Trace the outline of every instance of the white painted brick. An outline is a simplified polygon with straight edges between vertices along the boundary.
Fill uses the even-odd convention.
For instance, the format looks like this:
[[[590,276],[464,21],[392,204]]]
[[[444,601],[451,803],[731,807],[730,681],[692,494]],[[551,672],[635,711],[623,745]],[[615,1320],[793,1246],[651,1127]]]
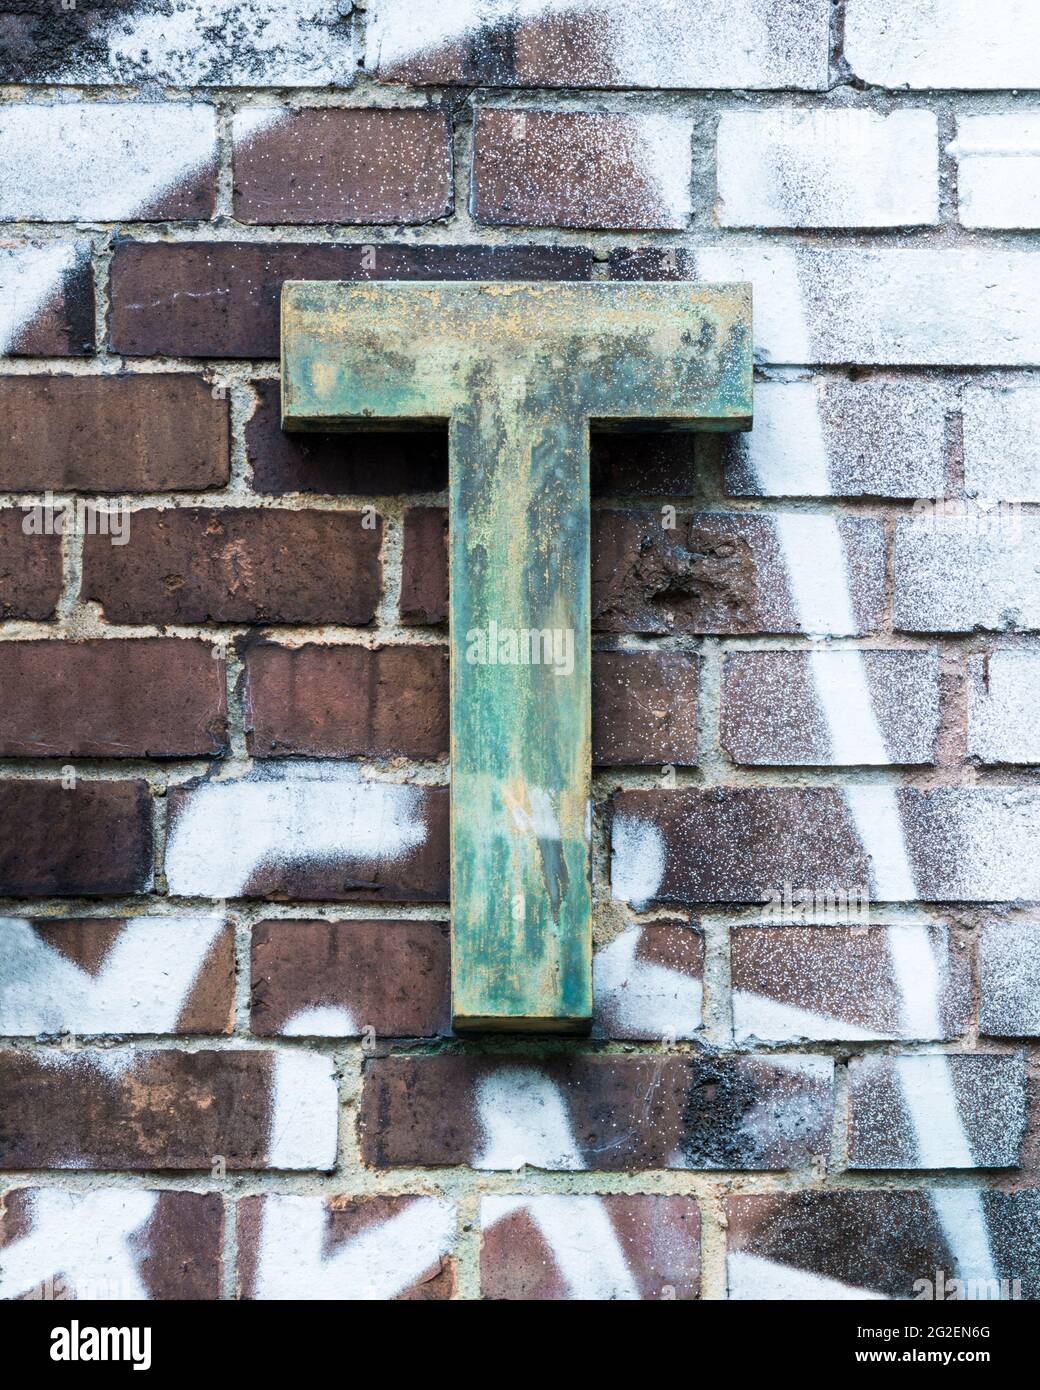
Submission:
[[[213,105],[172,103],[156,104],[128,103],[79,103],[48,106],[27,103],[0,109],[0,220],[115,220],[140,216],[207,169],[216,159],[216,119]]]
[[[1040,1036],[1040,922],[993,923],[986,924],[980,944],[980,1028],[984,1034],[1001,1037]]]
[[[1040,651],[1001,651],[971,657],[969,693],[969,753],[987,763],[1040,764]]]
[[[971,387],[965,391],[963,403],[965,486],[971,495],[995,501],[1022,502],[1040,502],[1040,388],[1032,385],[1007,389]]]
[[[933,224],[938,221],[938,141],[936,116],[925,110],[904,110],[885,116],[868,110],[790,109],[724,113],[720,121],[717,144],[720,224],[734,226],[870,227]]]
[[[366,67],[386,79],[416,83],[468,81],[472,86],[474,67],[496,85],[618,88],[827,88],[829,56],[829,0],[650,0],[522,0],[370,0],[367,6]],[[502,32],[510,33],[511,45],[501,44]]]
[[[957,139],[950,148],[958,159],[958,185],[959,219],[964,226],[1003,229],[1026,229],[1040,227],[1040,113],[1022,116],[1005,114],[959,118]]]
[[[776,364],[853,363],[887,365],[1029,365],[1040,362],[1040,253],[986,249],[823,249],[750,245],[699,249],[683,262],[705,281],[750,280],[754,290],[756,351],[759,361]]]
[[[725,490],[733,496],[874,496],[912,498],[943,495],[945,488],[945,414],[951,403],[947,388],[929,381],[852,381],[819,377],[809,380],[756,383],[753,431],[725,438]]]
[[[901,630],[930,632],[1040,628],[1040,518],[1016,514],[989,522],[975,515],[959,519],[906,518],[898,524],[895,549],[895,624]]]
[[[845,26],[845,56],[856,76],[869,83],[892,87],[994,89],[1040,87],[1040,9],[1035,0],[884,0],[849,0]]]

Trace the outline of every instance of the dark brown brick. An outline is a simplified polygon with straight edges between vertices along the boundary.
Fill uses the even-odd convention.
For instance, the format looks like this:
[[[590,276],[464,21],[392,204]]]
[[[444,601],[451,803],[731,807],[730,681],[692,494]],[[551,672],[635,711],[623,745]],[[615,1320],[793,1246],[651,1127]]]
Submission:
[[[104,535],[86,537],[82,597],[100,603],[109,622],[191,623],[213,621],[236,623],[313,623],[366,624],[372,620],[379,597],[381,521],[371,529],[364,526],[362,513],[350,512],[223,508],[145,510],[132,513],[128,544],[114,547]]]
[[[512,110],[486,107],[477,111],[474,129],[472,212],[476,221],[497,225],[628,229],[683,228],[689,217],[688,194],[681,175],[685,166],[688,186],[691,160],[690,126],[683,118],[637,113],[606,113]],[[649,150],[675,166],[675,183],[662,181]]]
[[[591,493],[593,497],[622,496],[698,497],[704,494],[706,476],[711,468],[718,474],[717,452],[702,437],[687,431],[661,432],[593,430],[590,440]]]
[[[36,1239],[36,1260],[30,1265],[33,1282],[9,1295],[23,1300],[123,1300],[143,1294],[147,1300],[208,1300],[220,1298],[222,1281],[223,1201],[218,1193],[101,1188],[72,1192],[55,1188],[13,1188],[0,1197],[0,1249]],[[83,1268],[81,1252],[87,1246],[97,1251],[97,1268],[91,1273]],[[109,1264],[106,1252],[118,1244],[123,1260]]]
[[[446,509],[437,507],[414,507],[406,510],[404,519],[401,588],[399,605],[402,624],[407,625],[438,625],[448,622],[448,557]]]
[[[332,109],[290,111],[254,133],[235,131],[233,163],[235,217],[244,223],[417,224],[445,216],[451,211],[452,193],[450,129],[447,113],[431,109]]]
[[[287,432],[281,429],[280,383],[263,379],[252,383],[258,399],[256,409],[246,424],[246,454],[252,469],[253,490],[266,495],[301,493],[336,496],[358,494],[378,495],[438,491],[448,486],[447,431],[428,430],[407,432],[357,431],[338,433]]]
[[[242,1199],[238,1204],[238,1240],[239,1298],[290,1301],[319,1299],[427,1301],[451,1299],[455,1286],[455,1211],[449,1202],[429,1196],[304,1196],[270,1193]],[[362,1251],[379,1251],[375,1260],[362,1256]]]
[[[202,489],[224,485],[229,477],[229,402],[213,398],[211,385],[198,376],[182,374],[146,374],[131,376],[0,376],[0,434],[5,442],[0,457],[0,486],[11,491],[74,490],[116,493]]]
[[[0,707],[0,756],[35,756],[125,757],[213,755],[224,749],[226,706],[224,660],[215,660],[207,643],[159,639],[149,640],[32,641],[0,644],[0,667],[4,674],[5,698]]]
[[[191,1053],[169,1050],[107,1052],[51,1050],[47,1053],[9,1052],[0,1055],[0,1161],[6,1169],[69,1168],[184,1170],[210,1169],[215,1156],[223,1156],[229,1171],[269,1167],[269,1140],[287,1142],[287,1133],[271,1134],[274,1053],[262,1051],[204,1051]],[[335,1121],[336,1095],[329,1070],[324,1092]],[[282,1164],[287,1167],[320,1166],[302,1162]],[[311,1095],[307,1108],[317,1103]]]
[[[592,254],[579,248],[414,245],[343,246],[276,243],[208,243],[186,244],[125,242],[116,248],[112,265],[111,349],[129,355],[171,355],[187,357],[276,358],[279,354],[279,295],[284,279],[350,280],[369,279],[545,280],[590,278]]]
[[[266,643],[251,647],[246,654],[246,713],[250,752],[259,757],[305,754],[324,756],[370,755],[433,758],[448,752],[448,663],[446,647],[406,645],[372,649],[356,645],[309,645],[293,648]]]
[[[147,891],[152,879],[151,796],[144,780],[108,782],[79,780],[67,790],[58,780],[11,780],[0,782],[0,824],[18,829],[0,838],[0,896],[96,896]]]
[[[4,349],[9,356],[39,356],[54,357],[91,355],[95,349],[95,298],[91,250],[88,242],[78,242],[69,246],[66,266],[55,275],[50,266],[50,255],[55,245],[0,246],[0,287],[9,276],[16,280],[23,275],[41,275],[55,287],[21,323]],[[48,258],[48,267],[44,269],[39,265],[40,258]]]
[[[592,720],[593,762],[602,765],[691,765],[697,763],[697,706],[699,658],[683,653],[659,652],[594,652],[592,660]]]
[[[298,921],[281,920],[260,922],[252,932],[251,1029],[258,1035],[355,1036],[370,1028],[380,1037],[424,1037],[450,1032],[449,941],[447,923],[403,920]]]
[[[481,1291],[484,1299],[536,1301],[559,1300],[696,1299],[700,1272],[699,1213],[695,1199],[682,1196],[542,1194],[528,1196],[492,1195],[481,1198]],[[602,1248],[598,1234],[605,1226],[610,1233],[610,1255]]]
[[[21,508],[0,509],[0,618],[15,618],[45,620],[52,617],[61,592],[62,581],[61,535],[26,534],[24,524],[33,524],[33,514]]]
[[[658,1168],[697,1169],[766,1169],[804,1166],[831,1147],[831,1061],[820,1057],[783,1058],[783,1066],[766,1058],[647,1058],[577,1055],[532,1058],[514,1054],[505,1058],[453,1055],[378,1058],[366,1061],[360,1114],[362,1153],[366,1162],[377,1166],[456,1165],[513,1170],[526,1163],[538,1168],[631,1171]]]

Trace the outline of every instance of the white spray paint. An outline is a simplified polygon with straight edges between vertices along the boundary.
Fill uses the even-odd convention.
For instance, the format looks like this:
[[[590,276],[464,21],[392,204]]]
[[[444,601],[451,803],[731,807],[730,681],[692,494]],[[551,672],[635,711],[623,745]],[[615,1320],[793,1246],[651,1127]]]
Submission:
[[[215,107],[207,104],[79,103],[49,106],[13,104],[0,111],[0,220],[116,220],[134,217],[191,175],[217,159]]]
[[[137,1265],[142,1253],[131,1250],[131,1239],[152,1216],[158,1199],[158,1193],[127,1189],[72,1192],[56,1189],[37,1189],[29,1195],[31,1227],[25,1235],[3,1247],[0,1265],[0,1299],[14,1299],[60,1275],[67,1291],[79,1299],[147,1300],[148,1294]]]
[[[814,1300],[837,1301],[862,1300],[885,1300],[886,1296],[873,1290],[843,1283],[820,1274],[770,1260],[742,1251],[730,1253],[727,1259],[728,1281],[728,1297],[733,1300]]]
[[[737,989],[733,991],[733,1027],[735,1041],[746,1043],[753,1039],[772,1042],[787,1043],[804,1040],[819,1041],[849,1040],[864,1041],[881,1039],[886,1035],[845,1020],[798,1007],[751,991]]]
[[[330,1060],[321,1054],[299,1050],[284,1049],[273,1053],[271,1112],[266,1166],[276,1169],[315,1169],[327,1171],[335,1167],[339,1108],[337,1088]]]
[[[38,936],[28,920],[0,918],[0,1033],[13,1037],[70,1031],[78,1034],[175,1032],[182,1010],[224,919],[213,917],[148,917],[129,920],[121,929],[96,975],[89,973]]]
[[[327,1225],[324,1201],[314,1197],[267,1195],[264,1199],[256,1280],[256,1297],[265,1300],[326,1300],[363,1301],[392,1299],[408,1289],[452,1250],[456,1214],[450,1203],[427,1197],[417,1198],[386,1221],[370,1226],[326,1255],[322,1253]]]
[[[656,896],[664,877],[666,858],[664,839],[659,828],[649,820],[618,813],[615,817],[612,830],[612,862],[611,881],[613,898],[629,902],[635,910],[640,911]]]
[[[337,1005],[317,1005],[299,1011],[290,1017],[279,1031],[283,1036],[348,1037],[359,1035],[360,1030],[348,1008]]]
[[[473,1168],[515,1171],[526,1165],[552,1170],[578,1170],[586,1167],[571,1125],[566,1103],[560,1089],[541,1072],[531,1067],[510,1066],[499,1069],[480,1079],[476,1088],[476,1115],[483,1137],[483,1147],[473,1161]]]
[[[619,1032],[636,1032],[645,1037],[685,1039],[694,1037],[701,1019],[702,981],[688,974],[636,956],[644,929],[633,927],[624,932],[608,946],[595,954],[593,962],[594,1015],[604,1036],[614,1036]]]
[[[595,1196],[543,1195],[534,1197],[488,1196],[481,1199],[481,1227],[486,1232],[498,1222],[522,1210],[538,1228],[566,1285],[569,1298],[582,1301],[639,1300],[640,1294],[603,1199]]]
[[[424,843],[428,834],[421,807],[422,791],[414,786],[361,781],[357,769],[348,763],[317,764],[303,762],[271,770],[262,768],[239,780],[207,783],[196,787],[172,827],[165,859],[169,893],[180,896],[234,897],[240,895],[257,869],[265,866],[341,859],[380,862],[396,860]]]
[[[12,350],[21,332],[61,289],[65,278],[77,266],[77,248],[75,244],[65,242],[0,249],[0,352],[6,353]]]

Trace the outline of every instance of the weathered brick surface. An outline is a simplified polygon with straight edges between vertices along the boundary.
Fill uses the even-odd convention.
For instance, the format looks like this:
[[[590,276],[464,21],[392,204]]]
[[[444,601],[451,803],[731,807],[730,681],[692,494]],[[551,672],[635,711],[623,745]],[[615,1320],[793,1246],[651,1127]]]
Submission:
[[[970,1017],[970,959],[962,941],[953,939],[946,927],[909,925],[879,926],[806,925],[736,927],[731,933],[731,966],[734,1036],[739,1043],[896,1039],[946,1040],[964,1033]]]
[[[850,0],[845,19],[845,53],[855,75],[869,83],[890,87],[933,88],[1030,88],[1040,85],[1040,16],[1028,0],[1010,0],[989,9],[961,0],[943,6],[923,6],[916,0],[898,0],[880,9],[869,0]]]
[[[531,12],[519,14],[509,0],[471,0],[419,14],[407,0],[376,0],[369,8],[367,63],[383,80],[416,83],[462,83],[468,86],[742,88],[803,87],[816,90],[827,86],[828,12],[824,0],[740,0],[726,4],[713,0],[692,11],[679,0],[651,0],[636,12],[623,0],[607,0],[558,12],[556,6],[530,7]]]
[[[257,398],[256,409],[246,423],[245,444],[254,489],[261,494],[281,496],[298,492],[332,495],[369,494],[379,495],[440,490],[447,486],[447,435],[432,431],[409,432],[289,433],[281,430],[280,383],[266,380],[253,383]]]
[[[309,109],[292,113],[258,107],[237,112],[233,121],[234,216],[242,223],[380,223],[411,224],[427,222],[450,213],[452,169],[449,126],[445,113],[427,109]]]
[[[228,508],[147,509],[131,513],[128,544],[115,546],[102,534],[86,536],[82,597],[100,604],[108,621],[118,623],[321,623],[366,624],[372,620],[379,595],[381,522],[366,528],[362,512]]]
[[[755,382],[753,431],[724,437],[725,491],[732,496],[798,497],[859,496],[915,498],[943,496],[946,488],[945,417],[954,405],[946,388],[929,379],[914,379],[848,381],[843,378],[819,377],[809,380]]]
[[[640,1170],[654,1168],[705,1169],[758,1169],[801,1167],[829,1148],[831,1059],[791,1056],[776,1064],[767,1058],[626,1058],[571,1055],[544,1059],[483,1059],[473,1056],[397,1057],[367,1061],[360,1115],[362,1154],[373,1166],[466,1164],[477,1169],[513,1170],[525,1165],[548,1169]],[[751,1111],[770,1117],[758,1125],[745,1122]]]
[[[455,1211],[450,1203],[431,1197],[335,1196],[327,1198],[271,1194],[244,1198],[238,1204],[239,1296],[250,1300],[382,1300],[431,1301],[451,1298],[455,1283]]]
[[[1040,924],[1030,922],[993,922],[985,924],[980,943],[980,1027],[986,1035],[1001,1037],[1021,1037],[1040,1034]]]
[[[182,103],[171,105],[136,103],[77,102],[57,105],[12,104],[0,113],[0,164],[6,173],[0,187],[0,221],[116,221],[131,217],[148,220],[209,218],[215,207],[217,151],[216,108],[210,104]]]
[[[378,1037],[430,1037],[450,1030],[449,989],[449,947],[447,923],[398,920],[374,921],[261,921],[252,933],[250,1029],[256,1034],[266,1035],[351,1037],[370,1029]]]
[[[82,356],[92,354],[95,347],[95,295],[89,243],[80,239],[0,245],[0,352],[15,356]]]
[[[438,625],[448,622],[448,554],[446,509],[435,507],[410,507],[404,515],[401,586],[399,609],[402,623],[409,626]]]
[[[53,534],[27,534],[25,528],[27,522],[31,523],[31,514],[21,508],[0,508],[0,618],[23,618],[43,620],[51,617],[61,593],[62,579],[61,536]]]
[[[736,763],[775,765],[933,763],[939,724],[939,659],[936,653],[892,651],[816,651],[810,652],[742,652],[726,655],[723,665],[721,743]]]
[[[118,493],[182,490],[194,491],[225,485],[229,476],[229,403],[214,396],[212,385],[194,374],[148,374],[129,376],[0,376],[0,426],[5,442],[0,459],[0,487],[14,491],[72,490]]]
[[[896,532],[894,616],[896,627],[912,632],[967,632],[975,630],[1040,629],[1040,576],[1030,560],[1040,541],[1040,526],[1035,516],[1005,511],[986,516],[969,512],[962,516],[925,515],[899,519]]]
[[[219,917],[154,917],[123,919],[89,918],[31,920],[0,917],[0,1033],[14,1037],[67,1032],[77,1035],[149,1033],[220,1034],[231,1030],[235,968],[232,929]]]
[[[698,1296],[700,1264],[700,1218],[695,1200],[678,1196],[593,1196],[548,1194],[535,1196],[492,1195],[481,1198],[481,1292],[484,1299],[529,1301],[693,1299]]]
[[[313,755],[399,755],[431,759],[448,752],[448,658],[445,646],[405,645],[373,649],[355,645],[285,647],[270,642],[251,647],[246,654],[246,705],[249,749],[256,756]]]
[[[134,757],[212,755],[224,750],[226,711],[225,664],[207,643],[155,639],[136,641],[31,641],[0,644],[0,668],[4,673],[5,699],[0,708],[0,756]]]
[[[733,1196],[726,1199],[729,1297],[736,1299],[834,1300],[860,1297],[949,1299],[1013,1297],[1013,1280],[1020,1280],[1019,1296],[1030,1299],[1040,1297],[1040,1192],[1003,1192],[989,1189],[937,1188],[926,1192],[822,1191]],[[1008,1280],[1007,1291],[990,1291],[990,1280]],[[943,1272],[943,1290],[935,1285],[937,1271]],[[987,1251],[978,1242],[980,1228],[986,1237]]]
[[[682,921],[657,921],[628,928],[593,956],[594,1036],[618,1039],[658,1040],[695,1038],[702,1025],[704,942],[700,929]]]
[[[963,396],[963,427],[965,484],[969,494],[994,502],[1032,502],[1040,500],[1040,444],[1037,427],[1040,422],[1040,390],[1030,384],[997,389],[984,386],[968,387]]]
[[[337,1095],[329,1060],[313,1052],[132,1050],[108,1051],[50,1051],[39,1053],[11,1051],[0,1053],[0,1160],[5,1168],[18,1171],[39,1168],[88,1168],[126,1170],[208,1170],[219,1156],[229,1169],[330,1169],[335,1162]]]
[[[864,110],[779,108],[771,111],[723,112],[717,138],[719,221],[727,227],[867,227],[935,224],[938,220],[938,136],[936,115],[924,110],[897,111],[887,116]]]
[[[970,227],[1021,229],[1040,227],[1040,123],[1034,115],[959,116],[955,146],[958,162],[958,205],[961,224]]]
[[[698,762],[697,730],[698,658],[684,653],[597,651],[592,656],[592,735],[594,763],[609,765],[689,765]]]
[[[223,1203],[220,1194],[108,1187],[74,1192],[51,1187],[7,1189],[0,1198],[0,1298],[30,1300],[209,1300],[220,1298],[222,1277]]]
[[[188,245],[128,242],[118,245],[112,261],[111,350],[130,355],[172,354],[187,357],[276,358],[279,353],[279,297],[283,280],[430,279],[586,279],[591,270],[591,255],[580,248],[540,247],[410,245],[381,244],[377,246],[279,243],[203,243]]]
[[[872,1056],[851,1059],[849,1070],[849,1165],[859,1169],[977,1168],[1010,1168],[1019,1165],[1025,1122],[1024,1069],[1022,1055],[938,1055]]]
[[[690,217],[691,123],[674,115],[570,113],[484,108],[477,112],[474,130],[472,212],[477,221],[494,225],[626,228],[683,228]]]
[[[1037,690],[1040,677],[1040,653],[1026,650],[999,650],[971,657],[969,663],[968,747],[971,754],[985,763],[1035,764],[1040,762],[1040,726],[1037,722]]]
[[[294,761],[260,765],[244,777],[222,782],[204,779],[171,789],[165,867],[169,893],[177,896],[286,898],[345,901],[448,901],[448,789],[361,780],[351,764]]]
[[[0,836],[0,896],[98,896],[148,891],[152,881],[152,843],[151,796],[143,780],[110,781],[78,780],[67,788],[58,780],[0,780],[0,820],[6,827],[17,827],[17,833]]]
[[[620,792],[614,799],[612,881],[614,896],[638,905],[648,902],[764,902],[787,883],[838,894],[867,884],[871,899],[898,901],[917,898],[933,901],[1010,901],[1040,897],[1040,878],[1031,846],[1040,828],[1040,800],[1030,790],[1007,788],[939,788],[928,790],[860,784],[843,788],[717,788],[706,790],[637,790]]]

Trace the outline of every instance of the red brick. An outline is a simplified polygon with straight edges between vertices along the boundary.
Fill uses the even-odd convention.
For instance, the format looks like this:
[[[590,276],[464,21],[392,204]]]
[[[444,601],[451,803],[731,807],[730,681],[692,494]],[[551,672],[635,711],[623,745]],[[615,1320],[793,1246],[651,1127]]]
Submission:
[[[275,1070],[287,1056],[269,1051],[50,1051],[0,1053],[0,1163],[9,1170],[85,1168],[124,1170],[210,1170],[216,1156],[224,1158],[228,1171],[280,1166],[291,1169],[331,1167],[334,1158],[337,1097],[330,1064],[316,1054],[296,1052],[280,1084]],[[280,1115],[273,1115],[279,1086],[313,1084],[317,1089]]]
[[[52,616],[61,593],[62,580],[61,535],[26,534],[22,525],[33,516],[21,508],[0,509],[0,618],[17,618],[44,621]]]
[[[455,1212],[450,1203],[430,1196],[302,1196],[271,1193],[242,1199],[238,1204],[239,1297],[266,1300],[426,1301],[451,1299],[455,1285]]]
[[[213,1300],[222,1296],[223,1201],[218,1193],[101,1188],[73,1192],[57,1188],[11,1188],[0,1196],[0,1261],[4,1247],[19,1254],[17,1277],[11,1260],[8,1268],[21,1285],[8,1296],[24,1300],[121,1300],[143,1297],[148,1300]],[[91,1264],[84,1268],[82,1250],[92,1251]],[[30,1249],[34,1258],[23,1264]]]
[[[593,1036],[612,1039],[675,1040],[696,1038],[703,1023],[702,1009],[704,961],[704,940],[700,928],[687,921],[657,921],[627,927],[607,945],[597,950],[593,958]]]
[[[131,918],[0,919],[0,968],[8,988],[0,990],[0,1035],[32,1037],[66,1031],[74,1035],[129,1034],[219,1034],[231,1031],[235,972],[233,928],[213,914],[207,917],[140,916]]]
[[[293,648],[266,643],[251,647],[246,653],[246,715],[250,753],[262,757],[301,754],[324,756],[370,755],[433,758],[448,752],[448,672],[446,647],[407,645],[372,649],[355,645],[309,645]]]
[[[598,1196],[547,1194],[486,1196],[481,1201],[481,1291],[484,1299],[528,1301],[642,1299],[690,1300],[698,1297],[700,1268],[699,1212],[694,1199],[681,1196]]]
[[[495,225],[633,229],[684,228],[690,216],[688,187],[691,167],[691,125],[684,117],[658,114],[538,111],[485,108],[477,110],[474,128],[472,213],[476,221]],[[662,177],[661,168],[667,168],[671,177]]]
[[[538,1168],[631,1171],[659,1168],[696,1169],[766,1169],[804,1166],[831,1147],[831,1059],[785,1056],[782,1066],[764,1058],[645,1058],[570,1054],[538,1058],[512,1054],[506,1058],[454,1055],[376,1058],[365,1063],[360,1119],[363,1158],[374,1166],[458,1165],[487,1169],[515,1169],[526,1163]],[[748,1114],[762,1117],[749,1125]]]
[[[236,220],[245,223],[291,223],[418,224],[450,214],[452,198],[452,168],[449,119],[444,111],[418,108],[330,109],[286,111],[274,122],[252,131],[252,111],[243,111],[234,119],[234,204]]]
[[[271,358],[279,357],[279,296],[284,279],[338,280],[393,279],[522,280],[589,279],[592,254],[580,248],[419,245],[322,245],[286,243],[125,243],[117,246],[112,263],[110,333],[111,350],[128,355]]]
[[[40,283],[50,286],[49,292],[16,326],[4,349],[9,356],[37,356],[54,357],[91,355],[95,349],[95,293],[90,244],[85,241],[70,243],[41,243],[0,246],[0,285],[27,277],[30,284]],[[64,255],[64,264],[55,270],[54,252]]]
[[[362,525],[362,513],[229,508],[211,509],[140,510],[131,514],[128,544],[114,547],[104,535],[88,536],[85,542],[82,598],[100,603],[109,622],[195,623],[200,622],[259,623],[366,624],[372,620],[379,597],[381,523],[370,529]]]
[[[72,490],[118,493],[202,489],[222,486],[229,478],[229,402],[213,398],[211,385],[198,376],[181,374],[146,374],[130,376],[0,376],[0,432],[6,441],[0,460],[0,486],[13,491]]]
[[[597,652],[592,653],[592,722],[593,762],[602,765],[691,765],[697,762],[697,707],[699,658],[683,653],[659,652]]]
[[[404,625],[439,625],[448,621],[448,557],[446,509],[437,507],[413,507],[407,509],[404,515],[401,587],[399,606],[401,620]]]
[[[0,896],[95,896],[148,891],[152,880],[151,796],[144,780],[112,781],[77,781],[74,789],[66,789],[58,780],[10,780],[0,782],[0,824],[17,828],[17,835],[0,836]]]
[[[224,661],[213,659],[212,648],[206,643],[159,639],[145,640],[32,641],[0,644],[0,664],[4,670],[5,699],[0,708],[0,756],[33,756],[128,757],[210,755],[223,751],[225,740],[226,698]]]
[[[288,432],[281,429],[280,383],[263,379],[252,383],[259,402],[246,425],[246,454],[251,466],[253,490],[266,495],[305,493],[336,496],[357,494],[388,495],[442,490],[448,485],[447,431],[426,430],[409,432],[353,431],[340,433]]]
[[[806,1191],[729,1197],[726,1202],[729,1279],[728,1291],[730,1299],[847,1299],[862,1291],[864,1296],[902,1300],[959,1298],[953,1284],[958,1275],[976,1281],[987,1277],[958,1234],[982,1228],[996,1279],[1021,1280],[1020,1296],[1031,1300],[1040,1296],[1040,1192],[1004,1192],[987,1189],[946,1187],[929,1191]],[[981,1294],[960,1293],[963,1298],[993,1298],[983,1282]],[[945,1288],[940,1292],[933,1283],[937,1271],[943,1271]]]
[[[259,923],[252,932],[251,1030],[258,1035],[357,1036],[371,1028],[377,1036],[424,1037],[450,1032],[449,944],[447,923],[391,919],[383,921],[274,920]]]

